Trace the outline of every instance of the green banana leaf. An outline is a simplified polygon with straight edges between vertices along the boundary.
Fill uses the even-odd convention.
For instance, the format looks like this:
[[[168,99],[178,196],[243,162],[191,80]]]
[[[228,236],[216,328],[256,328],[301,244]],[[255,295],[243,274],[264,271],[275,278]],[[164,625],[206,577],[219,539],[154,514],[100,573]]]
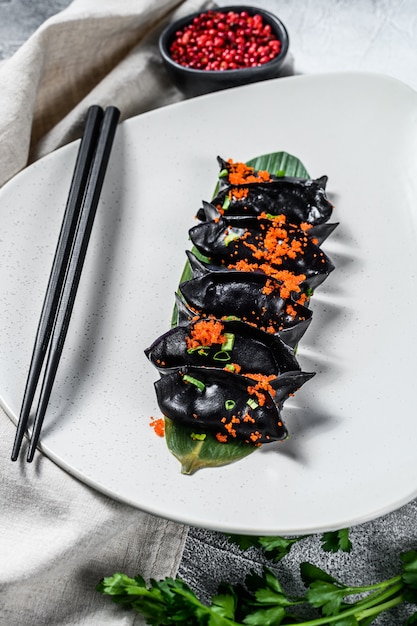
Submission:
[[[232,442],[225,444],[219,443],[213,435],[207,434],[194,433],[191,428],[176,424],[168,418],[165,418],[165,435],[167,444],[170,451],[181,463],[181,474],[191,474],[202,468],[217,467],[228,464],[241,459],[248,455],[256,449],[255,447],[241,442]],[[199,438],[204,436],[204,440]]]
[[[221,443],[211,434],[202,435],[198,433],[193,433],[192,429],[180,425],[165,417],[165,438],[168,449],[181,462],[181,473],[188,475],[195,473],[198,469],[213,467],[218,467],[232,463],[242,459],[257,450],[256,446],[238,441],[230,441],[226,443]],[[257,170],[265,170],[273,174],[278,174],[284,176],[300,178],[310,178],[307,170],[298,158],[285,152],[277,152],[259,156],[246,162]],[[193,274],[187,261],[180,279],[180,283],[189,280]],[[177,325],[177,314],[175,306],[172,318],[172,326]],[[204,261],[204,257],[193,248],[194,253]]]
[[[283,176],[307,179],[309,175],[305,167],[297,157],[285,152],[278,152],[263,155],[247,161],[247,165],[251,166],[258,170],[265,170],[272,174],[277,175],[278,171]]]

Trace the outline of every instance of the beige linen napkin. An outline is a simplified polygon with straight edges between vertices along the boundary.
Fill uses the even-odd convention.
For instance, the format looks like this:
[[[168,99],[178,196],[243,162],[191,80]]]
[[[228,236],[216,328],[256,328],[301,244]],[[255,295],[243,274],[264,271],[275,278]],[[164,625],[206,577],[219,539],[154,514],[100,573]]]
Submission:
[[[32,464],[9,461],[15,427],[0,408],[0,626],[94,626],[144,624],[141,617],[125,612],[94,590],[101,577],[119,571],[158,579],[176,574],[187,532],[186,526],[159,519],[107,498],[75,480],[38,452]],[[156,46],[158,34],[166,21],[209,5],[198,0],[75,0],[67,9],[49,20],[9,59],[0,64],[0,186],[30,162],[79,136],[86,111],[90,104],[117,105],[122,113],[122,119],[183,98],[171,84],[162,69]]]

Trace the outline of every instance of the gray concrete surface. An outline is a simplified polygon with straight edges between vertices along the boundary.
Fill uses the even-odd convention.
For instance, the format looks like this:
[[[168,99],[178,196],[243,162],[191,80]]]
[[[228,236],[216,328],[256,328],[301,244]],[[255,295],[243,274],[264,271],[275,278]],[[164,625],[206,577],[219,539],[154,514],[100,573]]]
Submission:
[[[5,59],[12,55],[18,48],[36,29],[39,25],[49,17],[57,13],[63,9],[69,4],[69,0],[0,0],[0,60]]]

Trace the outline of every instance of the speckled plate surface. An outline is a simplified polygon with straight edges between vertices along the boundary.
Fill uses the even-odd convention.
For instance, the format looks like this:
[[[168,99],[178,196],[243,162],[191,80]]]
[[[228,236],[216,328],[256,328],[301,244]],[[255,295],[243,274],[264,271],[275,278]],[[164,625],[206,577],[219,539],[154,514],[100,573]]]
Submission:
[[[402,84],[382,76],[350,73],[280,79],[198,98],[131,119],[119,127],[62,360],[41,438],[42,451],[72,475],[110,496],[157,515],[198,526],[233,532],[264,534],[293,534],[339,528],[369,520],[400,506],[417,495],[415,464],[415,358],[417,342],[415,274],[417,270],[417,94]],[[299,361],[304,370],[318,373],[286,406],[284,415],[292,438],[277,445],[267,446],[234,465],[183,477],[178,463],[149,426],[150,416],[159,416],[153,388],[157,375],[142,351],[170,325],[173,297],[185,260],[187,233],[202,199],[210,199],[217,173],[216,154],[240,160],[282,149],[299,157],[313,176],[329,175],[328,191],[335,204],[334,220],[341,224],[324,246],[337,268],[313,296],[313,321],[300,346]],[[13,421],[17,419],[38,318],[61,221],[77,147],[73,143],[28,168],[0,190],[0,400]]]

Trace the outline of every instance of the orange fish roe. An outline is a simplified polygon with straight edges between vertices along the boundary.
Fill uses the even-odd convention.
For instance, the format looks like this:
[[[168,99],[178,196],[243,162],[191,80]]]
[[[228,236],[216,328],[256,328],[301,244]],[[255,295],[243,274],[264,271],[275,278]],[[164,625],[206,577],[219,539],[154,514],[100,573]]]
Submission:
[[[228,438],[226,434],[218,433],[217,432],[215,436],[218,441],[222,443],[227,443]]]
[[[308,294],[302,293],[297,300],[298,303],[302,305],[304,305],[308,302],[309,298]]]
[[[260,406],[263,406],[265,402],[265,395],[261,392],[266,391],[273,397],[275,396],[276,392],[274,388],[270,385],[270,381],[277,377],[274,375],[250,374],[246,374],[247,377],[257,381],[257,384],[253,386],[249,386],[247,389],[248,393],[257,397],[257,401]]]
[[[241,365],[237,363],[229,363],[222,369],[229,371],[231,371],[237,374],[241,372]]]
[[[298,255],[304,252],[303,247],[308,242],[308,238],[303,236],[301,241],[297,234],[297,227],[292,225],[285,226],[285,216],[280,215],[270,219],[272,225],[267,228],[261,248],[252,246],[253,252],[257,254],[259,258],[267,258],[270,262],[279,263],[280,258],[286,256],[293,259]],[[266,215],[262,214],[259,219],[264,219]],[[251,244],[245,244],[249,247]]]
[[[248,230],[240,239],[260,263],[250,262],[245,258],[228,265],[228,269],[234,269],[240,271],[259,271],[279,281],[278,284],[272,281],[268,281],[263,290],[266,295],[278,290],[282,299],[288,299],[292,293],[301,293],[300,284],[307,279],[304,274],[296,274],[287,270],[278,270],[277,266],[282,265],[284,257],[293,259],[304,253],[304,247],[308,241],[308,237],[297,238],[293,235],[299,230],[296,226],[286,225],[286,216],[279,215],[268,219],[272,225],[268,227],[262,227],[266,232],[257,238],[256,244],[245,241],[249,234]],[[258,218],[263,220],[268,217],[263,212]],[[306,224],[303,231],[310,225]]]
[[[270,280],[268,280],[265,285],[263,289],[263,294],[264,292],[267,296],[268,295],[272,293],[276,290],[277,286],[277,284]]]
[[[226,269],[234,269],[238,271],[247,272],[249,272],[259,270],[259,264],[255,263],[249,263],[246,259],[242,259],[237,261],[237,262],[233,264],[229,264]]]
[[[156,435],[161,436],[159,437],[164,437],[165,431],[165,426],[164,419],[162,418],[157,418],[151,417],[150,420],[151,420],[149,425],[152,427]]]
[[[223,425],[228,432],[229,434],[230,435],[235,438],[237,435],[235,427],[234,429],[234,424],[236,424],[240,423],[240,419],[235,416],[232,416],[231,420]]]
[[[259,431],[255,431],[250,434],[250,440],[255,443],[262,437],[261,433]]]
[[[292,305],[288,305],[286,308],[286,313],[293,318],[295,318],[297,314],[293,306]]]
[[[237,185],[252,182],[265,182],[271,179],[269,172],[260,170],[256,174],[253,167],[251,167],[241,162],[236,162],[232,159],[228,159],[228,176],[229,182],[233,185]]]
[[[247,187],[242,187],[244,188],[234,188],[228,192],[228,197],[230,200],[235,199],[237,200],[240,199],[247,197],[249,191]]]
[[[226,338],[222,333],[224,328],[223,324],[221,322],[210,319],[205,319],[195,323],[191,331],[191,335],[186,338],[187,348],[192,349],[204,346],[210,346],[214,344],[221,344],[225,342]]]
[[[231,158],[228,161],[228,180],[231,185],[236,186],[243,185],[249,183],[269,182],[271,178],[269,172],[261,170],[255,173],[255,169],[241,162],[234,162]],[[236,199],[241,199],[247,197],[249,189],[246,186],[241,188],[234,188],[228,192],[229,200]]]
[[[282,283],[279,288],[280,297],[285,300],[289,298],[292,293],[299,293],[301,290],[300,285],[307,277],[303,274],[298,275],[286,270],[281,270],[277,271],[269,266],[261,265],[260,268],[264,272]],[[274,282],[270,288],[271,292],[276,287]],[[263,291],[266,293],[268,282]]]
[[[240,260],[234,264],[229,264],[227,269],[233,269],[244,272],[259,271],[277,280],[279,282],[267,281],[263,289],[263,293],[267,295],[271,293],[275,290],[278,290],[281,298],[285,300],[289,298],[292,293],[299,293],[301,290],[300,285],[307,277],[303,274],[296,275],[288,270],[278,270],[269,264],[265,263],[261,264],[254,263],[250,263],[245,260]]]

